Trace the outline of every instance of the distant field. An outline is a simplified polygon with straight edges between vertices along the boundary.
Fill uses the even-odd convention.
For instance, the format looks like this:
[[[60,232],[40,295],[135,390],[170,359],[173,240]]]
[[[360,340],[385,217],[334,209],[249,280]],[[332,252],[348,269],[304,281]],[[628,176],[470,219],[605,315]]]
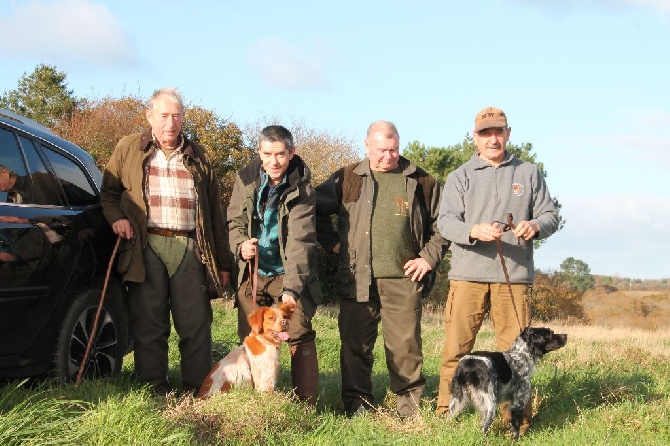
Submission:
[[[608,327],[618,326],[642,328],[648,330],[655,330],[670,327],[670,291],[666,290],[652,291],[614,291],[608,292],[604,287],[599,287],[595,290],[591,290],[584,294],[583,303],[585,311],[592,324]]]

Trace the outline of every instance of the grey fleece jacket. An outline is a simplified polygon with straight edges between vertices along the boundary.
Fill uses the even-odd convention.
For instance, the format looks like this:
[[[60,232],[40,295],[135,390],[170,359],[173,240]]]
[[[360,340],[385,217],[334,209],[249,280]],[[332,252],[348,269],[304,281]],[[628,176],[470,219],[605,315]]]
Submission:
[[[448,175],[442,196],[437,224],[442,235],[451,242],[452,255],[449,279],[493,283],[505,283],[505,277],[497,251],[495,242],[485,242],[470,239],[469,234],[475,224],[497,221],[505,222],[507,213],[512,213],[515,224],[525,220],[537,223],[540,228],[539,239],[547,238],[558,229],[559,218],[541,172],[536,165],[518,159],[507,151],[504,160],[496,168],[475,154],[470,160]],[[510,230],[502,235],[502,248],[511,282],[533,284],[534,278],[533,243],[528,241],[521,247]]]

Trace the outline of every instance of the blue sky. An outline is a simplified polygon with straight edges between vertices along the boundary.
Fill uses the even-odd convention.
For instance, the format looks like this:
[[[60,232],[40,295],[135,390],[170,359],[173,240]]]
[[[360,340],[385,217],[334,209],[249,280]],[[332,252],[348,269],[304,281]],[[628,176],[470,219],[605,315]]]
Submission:
[[[263,116],[285,116],[287,124],[301,119],[310,127],[345,135],[362,144],[367,125],[378,118],[394,121],[400,130],[402,147],[414,139],[431,147],[458,144],[472,128],[475,112],[488,105],[504,108],[512,128],[512,143],[530,142],[548,172],[547,180],[551,193],[562,202],[566,228],[550,238],[536,254],[536,267],[555,270],[567,256],[587,262],[593,274],[641,278],[670,278],[670,195],[667,169],[670,164],[670,0],[479,0],[470,2],[445,0],[269,1],[233,0],[6,0],[0,3],[0,92],[16,88],[19,78],[40,63],[50,64],[67,73],[68,86],[79,96],[98,97],[138,93],[147,96],[157,87],[178,86],[188,101],[211,109],[243,126]]]

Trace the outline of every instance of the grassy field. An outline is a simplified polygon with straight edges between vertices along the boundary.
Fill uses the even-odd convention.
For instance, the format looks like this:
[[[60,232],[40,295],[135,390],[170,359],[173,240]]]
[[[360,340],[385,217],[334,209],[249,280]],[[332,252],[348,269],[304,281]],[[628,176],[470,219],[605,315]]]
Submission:
[[[132,355],[127,356],[122,375],[114,380],[85,382],[78,388],[63,384],[12,381],[0,384],[0,445],[7,445],[197,445],[201,444],[350,445],[443,445],[513,444],[511,438],[497,417],[487,438],[480,433],[478,415],[468,412],[455,423],[434,414],[443,332],[440,313],[425,312],[423,323],[426,388],[420,417],[409,424],[401,422],[395,414],[394,396],[387,391],[388,381],[380,336],[377,346],[373,380],[378,409],[366,416],[349,419],[343,415],[339,392],[339,354],[336,307],[322,307],[315,318],[320,366],[320,393],[317,409],[311,409],[296,401],[290,390],[287,347],[283,346],[281,374],[278,391],[273,394],[258,394],[251,391],[234,391],[202,402],[173,394],[166,399],[155,397],[132,377]],[[670,445],[670,329],[666,328],[649,331],[622,326],[616,327],[564,325],[554,323],[547,326],[568,334],[568,346],[543,358],[534,376],[533,404],[535,417],[533,428],[520,444],[565,445],[571,444],[636,445]],[[235,317],[229,301],[214,301],[215,313],[214,336],[217,353],[229,350],[235,343]],[[492,327],[485,325],[478,338],[476,349],[494,349]],[[179,383],[177,343],[173,337],[171,348],[171,380]]]

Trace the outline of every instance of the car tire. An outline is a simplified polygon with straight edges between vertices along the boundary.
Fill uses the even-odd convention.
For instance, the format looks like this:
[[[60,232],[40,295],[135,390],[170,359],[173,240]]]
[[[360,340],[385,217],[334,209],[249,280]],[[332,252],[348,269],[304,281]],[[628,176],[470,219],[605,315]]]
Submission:
[[[77,296],[67,310],[60,329],[55,348],[52,376],[67,382],[74,382],[78,374],[93,328],[102,290],[95,288],[91,288],[83,291]],[[127,318],[124,310],[123,301],[114,287],[110,287],[107,292],[97,327],[97,334],[91,348],[83,376],[85,378],[113,377],[120,373],[124,356],[127,350],[128,338]]]

